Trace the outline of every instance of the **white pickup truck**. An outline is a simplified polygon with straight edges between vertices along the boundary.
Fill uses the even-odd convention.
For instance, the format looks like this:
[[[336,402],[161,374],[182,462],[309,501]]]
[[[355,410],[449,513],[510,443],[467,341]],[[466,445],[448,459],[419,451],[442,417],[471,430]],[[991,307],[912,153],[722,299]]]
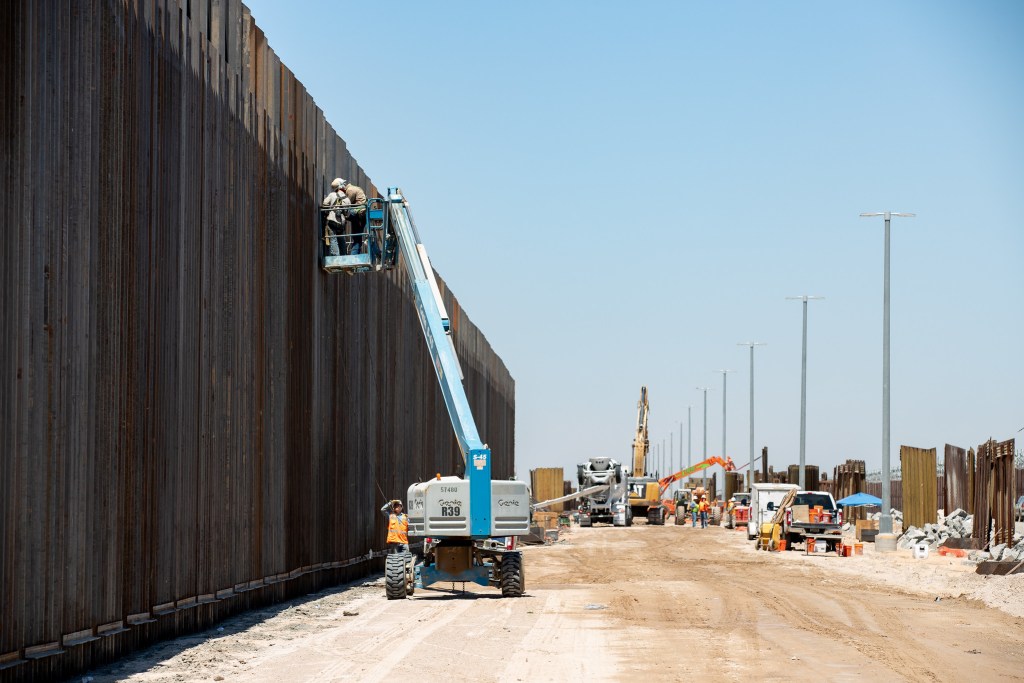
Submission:
[[[782,536],[787,542],[787,548],[792,548],[794,543],[804,543],[807,536],[835,535],[835,540],[826,541],[828,551],[832,551],[840,540],[843,521],[841,508],[837,506],[832,494],[824,491],[798,491],[793,503],[787,508],[783,523]],[[820,505],[822,514],[812,521],[812,513],[805,518],[797,519],[803,515],[794,515],[794,506],[807,506],[808,513]]]

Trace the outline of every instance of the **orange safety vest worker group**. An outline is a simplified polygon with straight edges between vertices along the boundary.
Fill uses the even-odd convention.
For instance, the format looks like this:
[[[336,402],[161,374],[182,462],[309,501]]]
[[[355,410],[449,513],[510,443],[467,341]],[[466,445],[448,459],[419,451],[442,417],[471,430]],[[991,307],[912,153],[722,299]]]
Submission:
[[[408,517],[404,513],[401,501],[393,500],[383,506],[380,511],[388,517],[387,545],[389,553],[408,552]]]

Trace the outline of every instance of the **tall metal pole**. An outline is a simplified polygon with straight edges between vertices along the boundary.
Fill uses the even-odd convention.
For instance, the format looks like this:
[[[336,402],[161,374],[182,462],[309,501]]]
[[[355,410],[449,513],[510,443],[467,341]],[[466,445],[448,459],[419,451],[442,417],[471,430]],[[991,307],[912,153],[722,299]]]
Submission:
[[[674,432],[670,432],[669,443],[669,466],[667,474],[671,474],[675,472],[674,465]]]
[[[703,436],[703,453],[702,460],[707,460],[707,393],[710,389],[706,387],[697,387],[697,390],[703,391],[704,411]]]
[[[707,388],[704,391],[704,413],[703,436],[703,455],[702,459],[707,460]]]
[[[799,481],[800,490],[806,490],[806,382],[807,360],[807,313],[808,301],[823,299],[823,297],[803,295],[798,297],[786,297],[791,300],[801,300],[803,304],[802,361],[801,390],[800,429]]]
[[[688,411],[687,428],[687,465],[688,467],[692,465],[692,404],[687,406]]]
[[[803,302],[802,353],[801,396],[800,423],[799,481],[800,490],[806,490],[806,382],[807,360],[807,322],[808,302],[806,297]]]
[[[882,500],[879,524],[879,535],[886,535],[887,542],[880,546],[876,543],[876,549],[884,551],[895,550],[895,539],[890,539],[892,532],[891,499],[890,432],[890,222],[892,216],[905,217],[915,217],[914,213],[894,212],[883,212],[861,213],[861,217],[871,217],[882,216],[884,220],[884,264],[883,287],[883,329],[882,414]]]
[[[683,424],[680,420],[680,458],[679,469],[683,469],[682,462],[682,452],[683,430]],[[677,491],[680,487],[680,483],[676,482],[675,486]]]
[[[723,373],[723,399],[722,410],[723,414],[722,437],[722,458],[726,458],[728,454],[726,446],[726,438],[727,398],[726,394],[727,390],[727,374],[735,371],[731,370],[723,370],[725,369],[716,371]]]
[[[752,490],[752,485],[754,481],[755,436],[754,423],[754,346],[766,345],[763,342],[752,342],[737,343],[741,346],[748,346],[750,350],[750,406],[749,429],[749,440],[750,458],[748,474],[749,484],[747,490]]]
[[[891,215],[886,211],[884,218],[883,332],[882,405],[882,468],[883,473],[881,514],[879,524],[879,534],[892,534],[890,469],[891,446],[890,435],[890,233]]]

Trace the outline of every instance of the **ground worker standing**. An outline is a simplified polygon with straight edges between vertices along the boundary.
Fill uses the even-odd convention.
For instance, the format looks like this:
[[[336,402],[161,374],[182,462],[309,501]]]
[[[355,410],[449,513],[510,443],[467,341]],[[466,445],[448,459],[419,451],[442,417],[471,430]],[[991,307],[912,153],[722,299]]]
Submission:
[[[707,501],[706,497],[702,497],[699,506],[699,511],[701,523],[701,528],[706,528],[708,519],[708,512],[710,507]]]
[[[696,528],[699,516],[699,502],[697,498],[693,498],[690,505],[691,509],[690,511],[691,513],[692,527]]]
[[[408,542],[408,517],[403,511],[403,506],[400,500],[392,500],[382,506],[381,511],[388,519],[387,545],[389,554],[408,553],[409,549]]]

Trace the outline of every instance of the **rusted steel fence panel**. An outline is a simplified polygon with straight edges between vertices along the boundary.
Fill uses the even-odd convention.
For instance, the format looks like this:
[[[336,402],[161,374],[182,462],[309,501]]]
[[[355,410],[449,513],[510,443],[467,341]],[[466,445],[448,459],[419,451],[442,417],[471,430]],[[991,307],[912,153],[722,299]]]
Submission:
[[[991,450],[991,441],[979,445],[975,457],[973,525],[972,536],[979,539],[983,545],[989,544],[992,518],[991,499],[991,485],[993,461]]]
[[[968,506],[967,510],[973,512],[975,508],[975,490],[976,464],[976,453],[974,448],[969,448],[967,454],[967,478]]]
[[[944,465],[945,493],[944,508],[947,514],[958,508],[970,511],[968,493],[967,460],[967,453],[966,449],[946,444],[944,454]]]
[[[994,443],[992,448],[993,468],[991,505],[994,527],[993,544],[1012,544],[1015,532],[1014,503],[1015,482],[1014,457],[1014,439],[998,443]]]
[[[0,681],[62,677],[160,638],[207,626],[229,614],[362,576],[378,567],[384,531],[378,506],[417,479],[460,470],[461,459],[402,271],[346,278],[320,272],[317,206],[337,174],[377,191],[298,80],[277,58],[239,0],[81,0],[14,0],[0,4],[0,215],[5,229],[0,258]],[[508,370],[441,280],[468,393],[481,434],[492,448],[495,479],[513,474],[515,385]]]
[[[1002,442],[988,441],[977,448],[974,488],[974,528],[973,535],[984,543],[1000,544],[1012,542],[1015,527],[1014,512],[1016,485],[1016,475],[1014,467],[1014,439]]]
[[[936,449],[923,449],[901,445],[900,450],[903,491],[903,501],[904,529],[910,526],[923,527],[926,523],[937,523],[937,474]]]
[[[866,491],[865,487],[866,481],[866,463],[862,460],[848,460],[844,463],[837,465],[834,469],[835,490],[833,495],[837,501],[854,494]],[[865,518],[868,513],[876,510],[859,507],[844,507],[844,520],[850,522]]]

